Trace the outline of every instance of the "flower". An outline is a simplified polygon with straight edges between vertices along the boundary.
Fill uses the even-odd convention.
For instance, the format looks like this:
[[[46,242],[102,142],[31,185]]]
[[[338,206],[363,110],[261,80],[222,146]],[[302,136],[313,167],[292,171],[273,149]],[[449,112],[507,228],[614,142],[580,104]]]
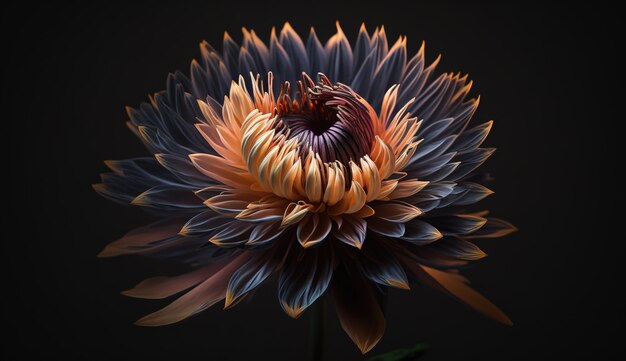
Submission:
[[[467,127],[479,101],[467,98],[472,83],[458,74],[435,75],[437,61],[427,66],[423,47],[407,62],[406,37],[401,37],[389,49],[384,28],[377,29],[370,35],[363,25],[353,48],[337,23],[337,32],[323,46],[312,28],[306,42],[286,23],[278,36],[273,29],[268,47],[255,33],[244,28],[241,47],[226,33],[221,54],[204,41],[201,45],[202,61],[192,61],[190,78],[179,72],[169,75],[166,88],[137,109],[128,109],[129,127],[155,156],[106,162],[112,172],[102,175],[102,183],[94,186],[99,193],[115,201],[148,209],[161,216],[159,221],[133,231],[106,247],[99,256],[138,254],[174,258],[190,266],[191,272],[179,276],[151,278],[124,292],[127,296],[154,299],[184,293],[168,306],[137,321],[138,325],[155,326],[178,322],[225,299],[225,308],[235,305],[268,279],[277,279],[279,303],[288,315],[297,317],[328,290],[334,302],[341,325],[364,354],[384,335],[385,319],[381,302],[389,287],[409,290],[411,283],[431,286],[452,295],[500,322],[511,323],[505,314],[474,290],[456,269],[486,255],[471,241],[502,236],[516,230],[510,223],[478,213],[468,213],[460,209],[492,194],[473,173],[495,150],[480,147],[490,131],[493,122]]]

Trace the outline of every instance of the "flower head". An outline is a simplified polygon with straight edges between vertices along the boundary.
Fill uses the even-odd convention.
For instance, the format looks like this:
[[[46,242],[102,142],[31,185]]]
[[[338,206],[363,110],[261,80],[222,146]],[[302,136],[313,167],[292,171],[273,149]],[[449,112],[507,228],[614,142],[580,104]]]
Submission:
[[[163,298],[186,292],[168,306],[139,320],[138,325],[155,326],[179,321],[225,299],[225,307],[231,307],[272,277],[278,279],[279,301],[286,313],[295,318],[329,289],[342,326],[363,353],[368,351],[381,339],[386,324],[380,301],[389,286],[408,290],[413,282],[439,288],[503,323],[511,322],[499,309],[469,287],[455,269],[486,255],[471,241],[505,235],[515,229],[509,223],[477,213],[465,213],[460,209],[493,193],[477,182],[473,172],[492,154],[493,149],[480,147],[490,130],[492,122],[467,127],[479,101],[467,98],[471,85],[466,76],[450,74],[435,75],[436,62],[426,67],[423,48],[407,62],[406,38],[402,37],[389,49],[383,28],[370,35],[363,25],[353,48],[337,24],[337,32],[323,46],[312,29],[305,44],[287,23],[278,36],[272,31],[269,47],[252,31],[245,30],[241,47],[226,34],[222,53],[202,42],[202,62],[192,62],[190,78],[178,72],[168,77],[167,88],[138,109],[129,109],[129,126],[155,156],[106,163],[111,169],[95,187],[102,195],[123,203],[144,207],[162,215],[162,220],[131,232],[106,248],[100,255],[143,254],[180,259],[194,269],[180,276],[151,278],[124,293],[130,297]]]

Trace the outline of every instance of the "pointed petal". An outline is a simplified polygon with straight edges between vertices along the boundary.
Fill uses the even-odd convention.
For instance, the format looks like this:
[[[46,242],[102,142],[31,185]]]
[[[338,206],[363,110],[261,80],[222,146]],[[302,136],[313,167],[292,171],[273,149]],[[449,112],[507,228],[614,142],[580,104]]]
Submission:
[[[249,240],[244,244],[252,246],[261,246],[266,244],[278,238],[286,229],[282,227],[280,222],[269,222],[256,225],[252,230]]]
[[[287,21],[281,30],[279,40],[292,63],[292,67],[294,71],[294,75],[296,78],[303,72],[308,72],[310,67],[306,49],[301,39],[288,22]]]
[[[277,256],[276,252],[266,252],[262,256],[257,255],[237,269],[231,276],[227,289],[225,299],[225,304],[224,308],[228,308],[238,302],[239,299],[263,283],[275,270],[282,256]]]
[[[325,46],[325,50],[328,55],[328,77],[334,82],[340,82],[347,83],[350,81],[353,60],[352,49],[338,22],[336,23],[337,33],[330,38]]]
[[[405,231],[405,224],[401,223],[387,221],[379,218],[374,217],[370,220],[368,220],[368,230],[372,231],[379,234],[394,238],[400,237],[404,235]]]
[[[299,203],[290,203],[285,210],[281,226],[286,227],[297,223],[301,221],[313,207],[313,206],[302,201],[297,202]]]
[[[199,209],[205,208],[200,198],[196,196],[192,190],[184,188],[165,185],[157,185],[145,191],[134,198],[131,202],[132,205],[147,207],[159,210],[176,210],[180,212],[195,212]]]
[[[136,324],[142,326],[158,326],[170,324],[180,321],[206,309],[223,299],[225,296],[226,290],[231,274],[250,257],[246,254],[241,254],[209,278],[164,308],[146,316],[137,321]]]
[[[187,236],[192,235],[198,235],[205,234],[216,229],[222,227],[226,223],[230,221],[230,219],[217,213],[212,210],[207,210],[200,213],[190,219],[180,230],[180,234]]]
[[[402,202],[386,202],[378,205],[373,206],[375,213],[377,217],[387,221],[401,223],[405,223],[413,219],[421,214],[423,212],[420,209],[410,204]]]
[[[336,271],[331,288],[331,293],[339,320],[343,329],[357,346],[363,354],[371,350],[378,342],[382,338],[385,328],[385,319],[381,308],[376,296],[376,291],[369,281],[365,281],[360,275],[348,275],[344,268]]]
[[[427,221],[437,228],[444,235],[464,235],[472,233],[481,228],[487,221],[485,218],[468,214],[460,214],[457,215],[429,217]]]
[[[225,184],[235,188],[247,188],[252,184],[252,180],[247,172],[228,164],[224,158],[208,154],[196,153],[198,154],[190,154],[189,157],[196,168],[202,173],[208,177],[223,184]]]
[[[112,257],[118,255],[147,252],[159,247],[164,243],[170,242],[175,239],[184,223],[182,220],[176,220],[168,219],[155,222],[143,227],[134,230],[128,233],[121,238],[107,245],[103,251],[97,257]]]
[[[503,220],[495,218],[489,218],[485,224],[478,230],[464,237],[473,239],[480,238],[493,238],[502,237],[514,232],[518,229],[512,224]]]
[[[452,237],[444,237],[444,238],[436,242],[429,246],[430,249],[449,257],[472,261],[483,258],[487,256],[479,247],[472,243],[460,238]]]
[[[418,181],[415,179],[408,179],[410,180],[405,180],[398,182],[395,188],[388,196],[389,199],[399,199],[409,197],[419,192],[427,186],[429,182],[425,181]]]
[[[297,232],[297,238],[301,245],[305,248],[312,246],[323,241],[331,231],[332,225],[330,218],[325,214],[314,213],[306,215],[298,225]]]
[[[200,268],[191,272],[176,276],[170,277],[155,277],[144,280],[131,289],[121,293],[130,297],[149,299],[162,299],[183,291],[205,280],[218,271],[224,266],[224,262],[215,262],[210,265]]]
[[[455,151],[460,152],[473,149],[479,147],[484,141],[488,135],[493,125],[493,121],[488,121],[490,122],[483,123],[460,134],[453,145],[451,146]]]
[[[296,318],[310,305],[325,292],[332,277],[334,265],[334,257],[329,247],[319,247],[317,248],[304,250],[298,249],[293,250],[286,259],[285,263],[281,270],[279,278],[279,299],[282,307],[289,316]]]
[[[438,287],[465,303],[476,310],[493,319],[506,325],[512,325],[512,321],[496,306],[479,293],[468,286],[466,280],[461,276],[457,274],[443,271],[428,267],[420,264],[417,274],[422,280],[422,281],[432,285],[435,281],[435,287],[440,286]]]
[[[364,242],[367,229],[367,222],[363,219],[355,217],[348,215],[344,215],[342,224],[340,228],[335,227],[333,230],[333,234],[335,238],[351,246],[361,249]]]
[[[402,265],[392,252],[390,251],[380,243],[372,242],[367,245],[363,250],[363,258],[360,263],[361,269],[365,277],[372,281],[384,286],[389,286],[407,290],[410,289],[408,279],[405,271]]]
[[[245,243],[249,240],[250,232],[256,225],[252,223],[234,220],[226,224],[223,228],[208,241],[220,247],[234,247],[239,246]]]
[[[405,241],[415,244],[419,245],[423,245],[431,243],[443,237],[440,231],[432,225],[424,221],[418,220],[414,220],[405,224],[406,229],[404,234],[401,238]]]
[[[310,31],[306,46],[307,52],[310,64],[310,70],[307,74],[316,74],[321,71],[325,69],[325,64],[326,66],[328,56],[324,48],[318,38],[313,28],[311,28]]]

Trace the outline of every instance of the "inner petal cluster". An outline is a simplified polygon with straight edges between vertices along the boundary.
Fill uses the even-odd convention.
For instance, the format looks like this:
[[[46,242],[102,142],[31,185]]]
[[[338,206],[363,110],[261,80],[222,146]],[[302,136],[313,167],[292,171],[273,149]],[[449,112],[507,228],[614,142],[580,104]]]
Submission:
[[[370,152],[374,139],[373,123],[375,122],[364,100],[348,87],[342,84],[333,85],[327,77],[321,74],[319,82],[316,86],[308,76],[304,75],[303,80],[298,82],[299,87],[295,101],[291,101],[289,83],[284,85],[278,98],[278,117],[284,126],[289,138],[297,138],[301,147],[301,158],[305,158],[309,149],[320,155],[320,159],[325,163],[338,161],[345,165],[352,161],[357,161]]]
[[[252,79],[253,90],[249,93],[241,76],[238,83],[233,82],[222,107],[198,101],[207,123],[198,124],[198,129],[219,155],[193,154],[189,156],[199,171],[221,184],[214,187],[224,191],[220,195],[206,200],[205,204],[218,212],[235,212],[238,219],[250,221],[280,219],[283,227],[302,222],[313,225],[310,233],[329,228],[329,218],[351,215],[358,217],[368,217],[376,212],[368,202],[392,200],[399,194],[404,196],[406,185],[415,183],[416,179],[402,180],[404,175],[401,171],[411,158],[418,143],[414,136],[420,123],[406,111],[409,103],[394,113],[397,88],[393,86],[386,94],[379,114],[360,96],[344,84],[333,84],[322,74],[317,85],[305,74],[293,101],[288,84],[283,84],[279,96],[275,98],[272,92],[272,74],[268,73],[268,91],[258,77]],[[409,216],[414,217],[421,212],[413,206]]]

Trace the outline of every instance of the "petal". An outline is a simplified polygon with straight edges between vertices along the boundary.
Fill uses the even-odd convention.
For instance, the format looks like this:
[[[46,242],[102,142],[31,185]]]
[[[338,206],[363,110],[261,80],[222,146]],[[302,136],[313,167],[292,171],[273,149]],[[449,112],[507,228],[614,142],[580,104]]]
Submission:
[[[308,198],[312,203],[316,203],[321,201],[323,192],[321,174],[320,163],[314,158],[310,160],[308,168],[306,175],[305,184],[305,191]],[[310,158],[312,155],[312,150],[309,154]]]
[[[332,277],[334,265],[334,257],[329,247],[318,247],[318,248],[303,250],[296,250],[289,254],[279,276],[279,300],[284,311],[290,316],[296,318],[310,305],[325,292]]]
[[[431,217],[428,218],[428,222],[440,230],[443,235],[464,235],[472,233],[481,228],[487,221],[485,218],[468,214],[458,214],[460,215],[455,215]]]
[[[252,230],[249,240],[245,243],[246,245],[261,246],[278,238],[286,229],[282,227],[280,222],[269,222],[256,225]]]
[[[170,277],[155,277],[144,280],[131,289],[121,293],[130,297],[149,299],[162,299],[183,291],[205,280],[218,271],[224,266],[224,262],[217,261],[208,266],[203,267],[191,272],[176,276]]]
[[[364,23],[362,23],[359,32],[354,48],[354,54],[353,65],[354,69],[358,69],[361,65],[371,50],[370,43],[370,38]]]
[[[398,182],[396,187],[388,196],[389,199],[397,199],[409,197],[419,192],[427,186],[429,182],[425,181],[418,181],[415,179],[408,179],[410,180],[405,180]]]
[[[476,310],[493,319],[506,325],[512,325],[512,321],[496,306],[479,293],[467,285],[467,281],[459,274],[447,272],[428,267],[420,264],[416,272],[417,276],[425,283],[445,291],[454,297],[460,300]]]
[[[349,214],[357,212],[365,205],[366,201],[366,194],[361,185],[353,180],[352,180],[350,189],[345,193],[343,198],[336,204],[332,207],[329,208],[328,213],[332,216],[338,215],[343,213],[347,213]]]
[[[325,46],[325,50],[328,55],[328,63],[327,67],[328,73],[328,77],[334,82],[348,83],[350,79],[353,61],[352,48],[341,28],[338,21],[336,23],[337,33],[330,38]]]
[[[137,321],[136,324],[142,326],[158,326],[170,324],[178,322],[210,307],[224,298],[227,286],[232,273],[250,257],[246,254],[241,254],[235,258],[213,275],[185,294],[164,308],[146,316]]]
[[[201,199],[194,194],[194,192],[189,189],[164,185],[157,185],[145,191],[134,198],[130,203],[137,206],[142,206],[152,208],[159,210],[165,209],[170,210],[176,210],[179,212],[196,212],[204,207]]]
[[[418,245],[423,245],[431,243],[443,237],[440,231],[429,223],[419,220],[414,220],[405,224],[405,232],[403,236],[402,235],[402,240]]]
[[[198,154],[190,154],[189,157],[196,168],[202,173],[208,177],[223,184],[225,184],[235,188],[244,188],[248,187],[252,184],[252,180],[248,174],[240,169],[228,165],[224,158],[208,154],[196,153]]]
[[[493,125],[493,121],[490,121],[479,125],[460,134],[451,148],[459,152],[476,148],[480,146],[484,141],[488,135]]]
[[[462,206],[472,204],[477,202],[481,200],[494,193],[493,191],[482,185],[476,183],[468,182],[463,182],[455,187],[455,191],[444,199],[442,206],[455,205]]]
[[[339,269],[335,274],[331,288],[331,293],[336,311],[342,327],[359,349],[364,354],[373,348],[383,336],[385,328],[385,319],[380,305],[376,296],[376,291],[369,281],[364,280],[360,275],[353,274],[349,275],[345,269]]]
[[[235,220],[225,225],[223,229],[213,236],[209,241],[214,244],[221,247],[233,247],[242,245],[249,240],[250,231],[256,226],[252,223],[239,221]]]
[[[230,219],[219,214],[218,214],[212,210],[207,210],[198,214],[189,220],[180,230],[180,234],[185,235],[199,235],[207,233],[221,227],[226,223],[230,221]]]
[[[323,241],[330,232],[332,224],[330,218],[325,214],[314,213],[306,215],[298,225],[297,232],[297,238],[301,245],[305,248],[309,247]]]
[[[211,197],[204,202],[205,205],[216,212],[227,215],[234,214],[238,214],[246,210],[249,204],[256,199],[249,194],[244,194],[237,192],[227,191],[215,196]]]
[[[398,40],[378,65],[375,72],[372,82],[378,89],[374,89],[373,94],[381,94],[376,98],[372,98],[372,105],[377,106],[382,99],[381,95],[383,94],[384,90],[390,87],[391,85],[399,83],[399,79],[403,72],[406,62],[406,37],[400,37]]]
[[[367,229],[367,222],[363,219],[347,215],[344,215],[342,225],[333,229],[333,234],[335,238],[351,246],[361,249],[364,242]]]
[[[331,163],[326,166],[327,181],[327,185],[324,194],[323,202],[329,207],[335,205],[338,201],[342,199],[345,193],[345,178],[342,170],[335,163]]]
[[[444,237],[444,238],[430,245],[429,248],[446,256],[471,261],[483,258],[487,256],[479,247],[472,243],[460,238],[450,237]]]
[[[423,212],[420,209],[410,204],[401,202],[387,202],[373,206],[375,213],[377,217],[387,221],[401,223],[405,223],[413,219],[421,214]]]
[[[164,167],[171,172],[182,181],[193,186],[201,188],[208,186],[210,183],[203,174],[198,171],[187,157],[185,157],[169,154],[155,154],[156,160]]]
[[[224,61],[228,68],[231,74],[237,73],[237,64],[239,49],[238,45],[226,31],[223,38],[223,55]]]
[[[309,61],[304,43],[288,22],[286,22],[281,30],[279,40],[292,63],[292,67],[295,71],[294,77],[297,77],[300,73],[309,71]]]
[[[363,256],[360,262],[360,267],[365,277],[372,281],[385,286],[389,286],[406,290],[410,289],[408,279],[405,271],[402,265],[392,252],[385,247],[383,241],[368,243],[363,250]]]
[[[478,238],[493,238],[502,237],[518,230],[516,227],[510,223],[500,219],[494,218],[489,218],[485,224],[478,230],[464,237],[473,239]]]
[[[301,221],[304,217],[313,207],[313,206],[302,201],[297,202],[299,203],[290,203],[285,210],[281,226],[286,227],[297,223]]]
[[[368,229],[379,234],[394,238],[400,237],[404,235],[405,231],[405,224],[401,223],[387,221],[379,218],[373,217],[367,224]]]
[[[97,257],[111,257],[124,254],[141,253],[149,252],[161,247],[165,244],[176,240],[179,232],[184,223],[184,220],[177,220],[167,219],[152,223],[146,226],[134,230],[128,233],[121,238],[107,245],[104,250],[99,253]]]
[[[324,70],[326,65],[328,56],[324,48],[318,38],[313,28],[311,27],[309,35],[306,46],[307,50],[307,54],[309,59],[310,65],[310,70],[307,74],[316,74],[319,72]]]
[[[270,63],[271,68],[275,75],[277,83],[282,83],[291,79],[295,79],[297,76],[293,68],[293,63],[292,65],[290,54],[287,53],[278,39],[275,28],[272,28],[270,39],[270,45],[269,50],[271,62]]]
[[[282,220],[286,208],[289,203],[285,200],[277,197],[271,197],[268,199],[264,199],[249,204],[246,209],[236,216],[237,219],[245,220],[251,222],[272,222]]]
[[[237,303],[245,295],[260,285],[273,273],[283,255],[277,255],[277,252],[265,252],[265,254],[255,256],[236,270],[232,275],[229,281],[225,297],[225,304],[224,308],[228,308]]]
[[[471,151],[461,154],[457,155],[454,161],[460,161],[461,163],[457,169],[447,178],[453,180],[463,179],[470,173],[481,165],[495,152],[495,148],[478,148]]]

